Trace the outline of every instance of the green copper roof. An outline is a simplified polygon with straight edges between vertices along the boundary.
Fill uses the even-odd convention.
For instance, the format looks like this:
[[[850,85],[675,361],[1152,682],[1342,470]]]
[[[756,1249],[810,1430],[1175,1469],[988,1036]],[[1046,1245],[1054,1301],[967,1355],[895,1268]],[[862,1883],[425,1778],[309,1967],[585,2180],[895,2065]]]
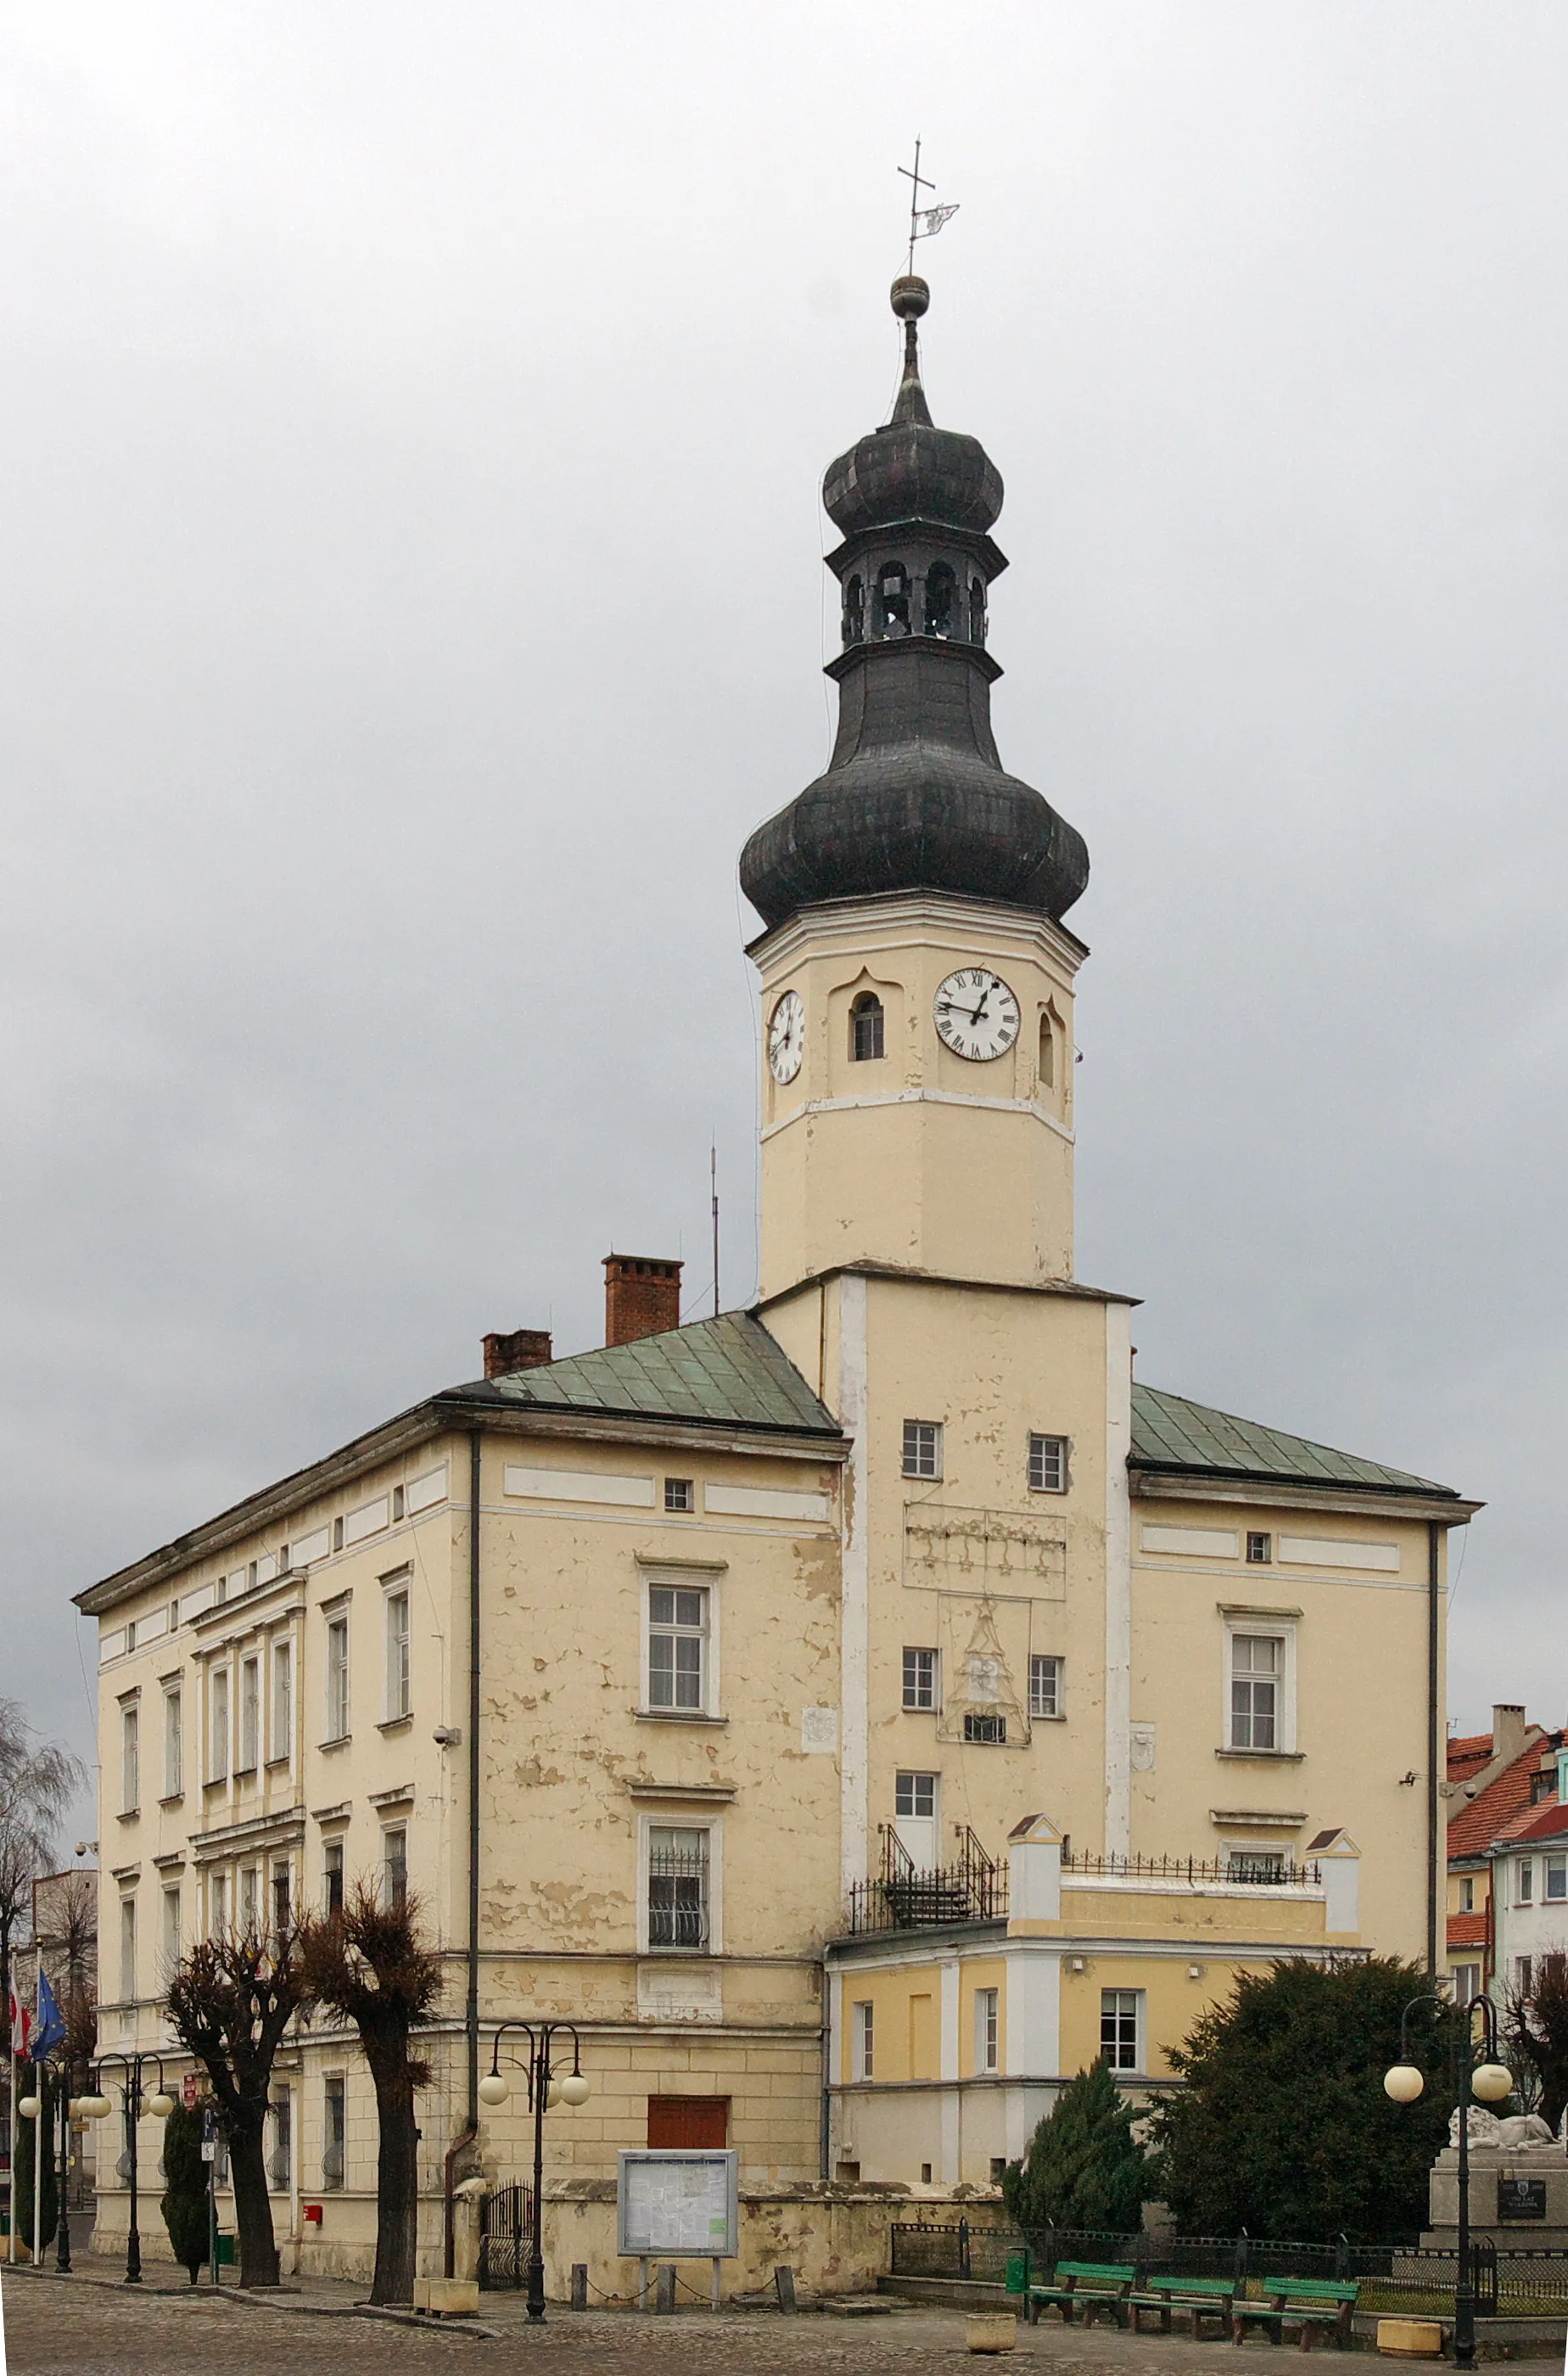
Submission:
[[[1273,1429],[1145,1385],[1134,1384],[1131,1467],[1152,1470],[1354,1487],[1375,1491],[1453,1495],[1453,1490],[1422,1478]]]
[[[463,1386],[455,1392],[465,1402],[519,1406],[839,1436],[838,1426],[767,1331],[747,1313],[731,1313],[618,1346],[594,1350],[498,1379]]]

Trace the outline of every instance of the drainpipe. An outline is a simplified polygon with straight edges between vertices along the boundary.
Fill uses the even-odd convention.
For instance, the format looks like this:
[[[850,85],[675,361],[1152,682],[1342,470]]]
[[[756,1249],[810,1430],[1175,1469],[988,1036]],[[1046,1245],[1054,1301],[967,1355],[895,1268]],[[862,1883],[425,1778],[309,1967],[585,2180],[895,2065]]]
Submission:
[[[1440,1738],[1440,1581],[1442,1529],[1438,1521],[1429,1519],[1429,1623],[1428,1627],[1429,1679],[1427,1807],[1428,1891],[1427,1925],[1427,1957],[1429,1976],[1435,1980],[1439,1974],[1439,1755],[1443,1745]]]
[[[469,1681],[468,1987],[466,2006],[468,2125],[470,2133],[477,2133],[479,2111],[480,2003],[479,1999],[480,1858],[481,1565],[480,1561],[481,1432],[476,1429],[470,1432],[469,1525]],[[450,2180],[448,2176],[448,2233],[450,2237]]]

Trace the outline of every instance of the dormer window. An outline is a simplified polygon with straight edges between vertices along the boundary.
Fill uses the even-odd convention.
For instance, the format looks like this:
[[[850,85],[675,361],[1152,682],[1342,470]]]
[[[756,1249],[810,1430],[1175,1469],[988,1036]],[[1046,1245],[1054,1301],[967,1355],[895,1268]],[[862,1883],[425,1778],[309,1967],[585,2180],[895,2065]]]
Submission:
[[[950,638],[957,632],[958,584],[955,572],[949,564],[937,561],[928,571],[925,583],[924,631],[929,636]]]
[[[906,567],[899,562],[888,562],[882,566],[875,581],[873,632],[878,637],[906,637],[910,632],[909,575]]]
[[[864,588],[861,576],[855,573],[845,582],[843,589],[842,639],[845,648],[860,644],[864,638]]]
[[[885,1011],[875,992],[866,992],[855,998],[850,1012],[850,1057],[852,1061],[873,1061],[883,1058],[885,1051]]]

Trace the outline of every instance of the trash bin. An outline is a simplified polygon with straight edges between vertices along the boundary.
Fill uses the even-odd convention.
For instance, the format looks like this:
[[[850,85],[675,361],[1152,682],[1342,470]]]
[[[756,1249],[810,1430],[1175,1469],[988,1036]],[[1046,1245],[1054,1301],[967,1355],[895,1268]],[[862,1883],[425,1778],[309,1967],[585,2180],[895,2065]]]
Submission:
[[[232,2267],[236,2265],[237,2253],[236,2249],[237,2240],[234,2235],[220,2232],[217,2240],[217,2261],[220,2267]]]

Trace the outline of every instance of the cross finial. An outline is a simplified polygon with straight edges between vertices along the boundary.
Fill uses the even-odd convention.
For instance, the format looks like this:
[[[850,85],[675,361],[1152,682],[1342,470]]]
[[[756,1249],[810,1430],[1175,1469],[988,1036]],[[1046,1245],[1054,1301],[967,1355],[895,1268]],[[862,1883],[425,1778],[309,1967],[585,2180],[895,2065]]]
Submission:
[[[920,193],[922,188],[934,193],[935,184],[920,172],[921,140],[917,137],[914,146],[914,163],[912,169],[900,166],[897,171],[911,181],[908,271],[912,278],[914,248],[917,239],[934,235],[957,210],[956,204],[922,208],[920,204]]]

